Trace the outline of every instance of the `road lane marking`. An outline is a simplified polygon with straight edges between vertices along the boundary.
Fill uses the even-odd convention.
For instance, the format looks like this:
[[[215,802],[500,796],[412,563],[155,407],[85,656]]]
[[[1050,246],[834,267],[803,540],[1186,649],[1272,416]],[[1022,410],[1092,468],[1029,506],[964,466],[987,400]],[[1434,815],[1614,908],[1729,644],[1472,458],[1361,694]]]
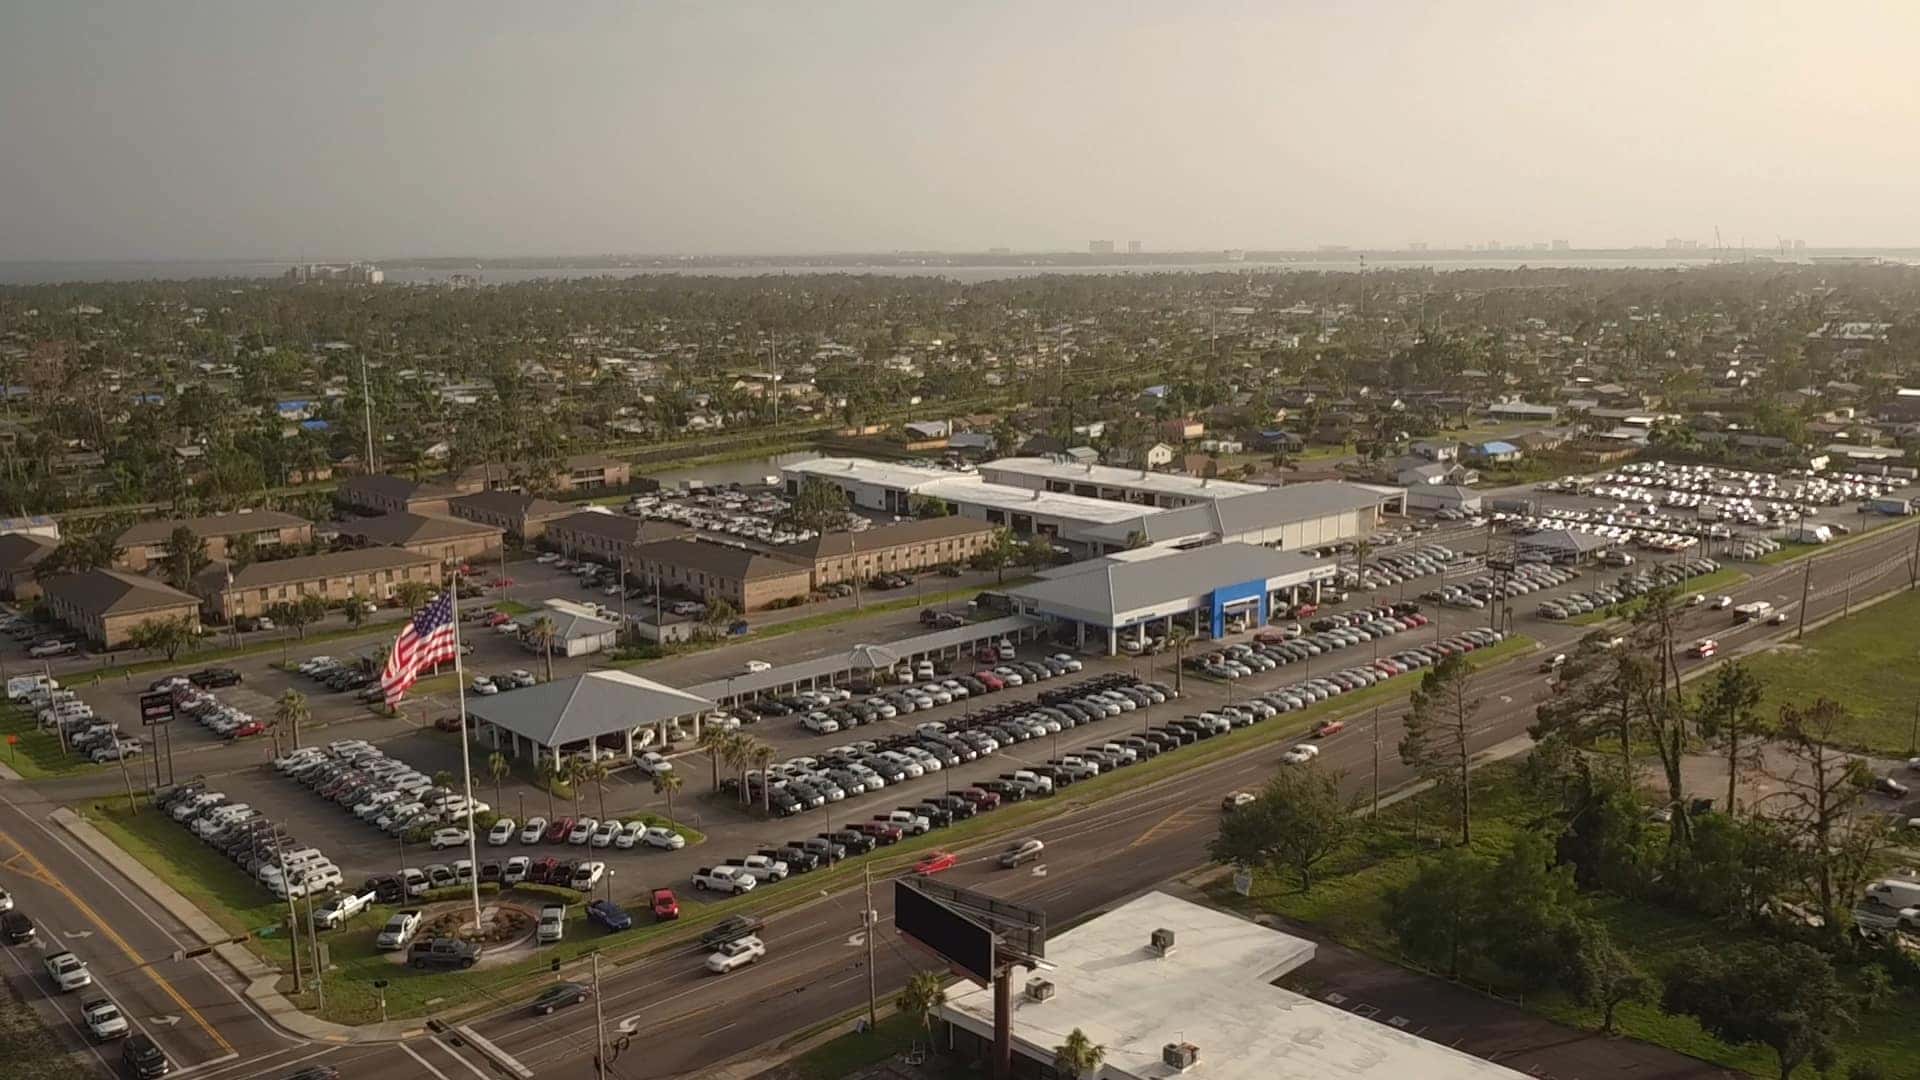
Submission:
[[[407,1043],[398,1043],[399,1048],[435,1077],[439,1080],[452,1080],[448,1076],[433,1065],[415,1051]]]
[[[428,1040],[445,1052],[457,1062],[482,1080],[495,1080],[483,1072],[445,1043],[438,1036]]]
[[[82,1032],[74,1020],[61,1005],[59,1000],[48,993],[39,980],[12,950],[7,950],[6,955],[33,986],[36,993],[52,1007],[69,1029],[73,1031],[86,1053],[91,1054],[109,1074],[113,1075],[113,1069],[100,1052],[98,1046],[86,1033]]]
[[[1177,810],[1149,828],[1127,846],[1126,850],[1133,850],[1149,842],[1162,832],[1170,828],[1177,827],[1178,823],[1192,813],[1191,807]]]

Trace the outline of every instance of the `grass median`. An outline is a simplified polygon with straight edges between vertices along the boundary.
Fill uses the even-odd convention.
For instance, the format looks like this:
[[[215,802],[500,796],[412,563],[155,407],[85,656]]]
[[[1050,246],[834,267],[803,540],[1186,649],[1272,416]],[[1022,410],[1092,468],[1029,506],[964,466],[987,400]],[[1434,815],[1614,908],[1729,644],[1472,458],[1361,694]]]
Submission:
[[[550,962],[571,963],[596,950],[622,964],[689,947],[705,927],[743,909],[771,915],[816,901],[820,895],[857,883],[869,867],[882,875],[905,870],[927,849],[978,846],[1027,829],[1048,817],[1123,794],[1215,762],[1303,736],[1319,718],[1350,715],[1412,692],[1418,679],[1401,677],[1165,754],[1127,769],[1086,780],[1055,797],[1021,802],[927,835],[907,839],[871,854],[738,897],[686,908],[681,920],[665,923],[637,922],[632,930],[612,935],[587,924],[574,907],[565,941],[509,966],[456,973],[421,973],[396,964],[372,948],[372,940],[394,908],[376,907],[323,938],[332,953],[324,1017],[343,1023],[364,1023],[379,1019],[378,999],[370,981],[388,979],[386,1001],[390,1018],[455,1014],[505,1003],[551,975]],[[285,908],[239,868],[198,841],[190,831],[151,809],[134,814],[104,800],[80,808],[87,818],[130,854],[197,905],[227,931],[255,933],[274,926],[273,934],[248,941],[256,954],[287,971],[289,951],[284,938]],[[1488,667],[1536,648],[1531,639],[1516,636],[1468,656],[1475,667]],[[618,897],[644,919],[644,885]],[[1194,710],[1180,702],[1154,711],[1164,721]],[[797,835],[820,830],[805,818],[786,821]]]
[[[105,767],[94,763],[82,754],[64,749],[59,735],[42,729],[30,710],[19,704],[0,704],[0,737],[4,737],[5,745],[0,748],[0,760],[23,778],[29,780],[61,778],[99,770]]]
[[[1808,632],[1799,642],[1785,641],[1742,661],[1761,680],[1764,695],[1758,714],[1773,717],[1782,703],[1807,703],[1824,696],[1848,708],[1848,719],[1836,732],[1839,745],[1894,757],[1915,754],[1915,735],[1920,732],[1920,641],[1914,637],[1914,627],[1920,624],[1920,592],[1906,591]]]
[[[1724,567],[1713,572],[1686,580],[1675,587],[1682,596],[1705,595],[1731,588],[1748,579],[1750,575],[1742,570]],[[1617,619],[1631,618],[1644,604],[1644,597],[1635,597],[1614,605],[1575,616],[1565,620],[1571,625],[1593,625]]]

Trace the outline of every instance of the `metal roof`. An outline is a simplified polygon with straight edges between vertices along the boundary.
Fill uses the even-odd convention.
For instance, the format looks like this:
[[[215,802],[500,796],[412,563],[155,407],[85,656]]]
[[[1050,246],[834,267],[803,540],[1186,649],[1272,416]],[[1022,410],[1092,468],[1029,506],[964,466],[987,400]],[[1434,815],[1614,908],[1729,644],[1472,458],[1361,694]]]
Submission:
[[[485,697],[468,696],[469,714],[550,748],[635,729],[670,719],[691,715],[712,707],[712,701],[623,671],[598,671]]]
[[[1404,494],[1400,488],[1383,489],[1338,481],[1323,481],[1260,489],[1255,492],[1173,510],[1144,513],[1122,523],[1093,530],[1089,534],[1108,543],[1123,544],[1132,532],[1141,532],[1151,544],[1197,535],[1234,536],[1366,508],[1378,507]]]
[[[1105,626],[1132,613],[1253,580],[1275,583],[1275,587],[1332,577],[1335,569],[1324,561],[1293,552],[1284,552],[1249,544],[1227,543],[1151,555],[1138,551],[1075,565],[1085,568],[1007,591],[1017,599],[1031,602],[1042,612],[1090,616]]]
[[[1119,488],[1204,499],[1218,499],[1261,491],[1257,485],[1147,470],[1123,468],[1039,457],[1009,457],[981,463],[979,469],[989,482],[1005,483],[1008,476]]]
[[[744,696],[855,672],[889,669],[902,658],[948,649],[983,640],[998,639],[1041,624],[1028,616],[1013,615],[920,635],[883,645],[855,644],[848,652],[704,683],[688,688],[688,692],[715,699]]]

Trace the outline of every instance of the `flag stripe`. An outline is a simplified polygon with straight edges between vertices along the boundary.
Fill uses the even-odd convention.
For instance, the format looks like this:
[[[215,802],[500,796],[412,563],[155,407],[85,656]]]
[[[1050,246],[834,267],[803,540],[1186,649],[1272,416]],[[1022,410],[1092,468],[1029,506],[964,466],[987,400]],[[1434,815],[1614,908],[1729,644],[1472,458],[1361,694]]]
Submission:
[[[399,635],[390,653],[381,677],[381,684],[387,705],[395,705],[418,679],[421,671],[452,660],[457,656],[457,629],[452,620],[452,598],[450,593],[444,593],[413,616]]]

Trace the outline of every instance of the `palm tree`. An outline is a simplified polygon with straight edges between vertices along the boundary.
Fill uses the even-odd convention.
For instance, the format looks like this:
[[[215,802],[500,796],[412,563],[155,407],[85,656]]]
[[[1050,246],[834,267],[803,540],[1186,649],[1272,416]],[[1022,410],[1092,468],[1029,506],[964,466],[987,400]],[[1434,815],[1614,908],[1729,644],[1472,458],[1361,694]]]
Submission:
[[[511,762],[502,752],[496,751],[490,755],[487,764],[489,774],[495,784],[496,790],[495,807],[503,807],[502,786],[504,778],[511,773]]]
[[[583,787],[589,781],[591,770],[591,760],[585,756],[577,755],[568,760],[566,767],[566,779],[572,791],[575,815],[579,817],[579,805]]]
[[[364,623],[366,617],[365,598],[356,593],[345,602],[343,610],[347,622],[350,628],[357,629]]]
[[[1095,1043],[1080,1029],[1076,1027],[1069,1033],[1064,1042],[1055,1047],[1056,1054],[1054,1065],[1056,1071],[1076,1080],[1089,1076],[1098,1071],[1104,1059],[1105,1047]]]
[[[1166,636],[1167,644],[1172,648],[1175,658],[1175,693],[1180,693],[1183,689],[1182,674],[1184,667],[1184,649],[1193,636],[1191,632],[1176,624],[1170,627]]]
[[[679,771],[655,772],[652,777],[653,788],[656,794],[664,794],[667,802],[667,816],[671,821],[674,817],[673,810],[673,795],[683,787],[684,781]]]
[[[770,804],[771,784],[767,775],[767,771],[776,755],[776,750],[770,743],[756,739],[753,756],[762,777],[763,805],[763,813],[770,815]]]
[[[394,588],[394,595],[405,609],[411,614],[427,603],[435,593],[433,587],[425,582],[409,580],[398,583]]]
[[[896,1006],[900,1012],[918,1021],[930,1035],[933,1016],[946,999],[942,980],[938,972],[919,972],[911,977],[906,986],[896,999]]]
[[[300,745],[300,725],[312,716],[306,698],[299,690],[289,689],[277,701],[275,712],[275,719],[288,728],[293,748],[298,749]]]
[[[548,794],[549,804],[549,814],[547,819],[551,822],[557,816],[555,805],[555,788],[567,779],[567,770],[565,764],[556,755],[550,755],[541,760],[538,769],[539,777]]]
[[[553,675],[553,645],[557,637],[557,626],[550,616],[542,615],[533,620],[527,631],[527,636],[530,643],[544,654],[545,681],[551,682]]]

